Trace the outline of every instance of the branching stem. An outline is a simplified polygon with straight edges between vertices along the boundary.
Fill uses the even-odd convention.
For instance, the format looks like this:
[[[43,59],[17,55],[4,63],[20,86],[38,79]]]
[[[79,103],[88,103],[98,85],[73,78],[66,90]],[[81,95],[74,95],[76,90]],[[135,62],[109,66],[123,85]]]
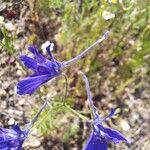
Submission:
[[[71,112],[80,118],[89,122],[91,122],[88,118],[83,115],[79,113],[75,110],[70,107],[71,106],[65,105],[65,109],[66,108]]]

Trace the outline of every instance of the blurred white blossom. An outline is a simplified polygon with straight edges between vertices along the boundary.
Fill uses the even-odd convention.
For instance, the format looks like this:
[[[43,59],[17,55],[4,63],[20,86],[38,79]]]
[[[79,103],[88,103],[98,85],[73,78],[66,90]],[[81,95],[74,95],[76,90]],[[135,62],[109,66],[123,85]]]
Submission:
[[[5,28],[9,31],[15,31],[16,29],[15,25],[12,24],[12,22],[8,22],[6,23],[5,24]]]
[[[115,14],[108,11],[106,11],[104,10],[102,14],[102,17],[106,20],[107,20],[111,19],[115,17]]]
[[[3,25],[4,23],[4,17],[2,16],[0,16],[0,25]]]
[[[135,3],[135,0],[132,0],[129,2],[134,3]],[[123,0],[119,0],[119,3],[123,3]]]
[[[117,1],[118,0],[108,0],[109,3],[115,3],[116,5]]]

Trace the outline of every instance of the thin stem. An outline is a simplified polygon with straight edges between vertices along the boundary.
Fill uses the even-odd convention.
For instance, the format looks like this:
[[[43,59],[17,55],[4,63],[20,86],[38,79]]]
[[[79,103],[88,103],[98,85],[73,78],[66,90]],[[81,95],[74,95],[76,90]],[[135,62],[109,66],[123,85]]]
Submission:
[[[64,106],[65,104],[65,100],[67,96],[68,87],[68,83],[67,76],[64,74],[61,75],[65,78],[65,91],[63,99],[62,100]]]
[[[126,7],[125,6],[123,1],[121,4],[121,5],[124,11],[127,11],[132,8],[134,4],[132,3],[134,2],[130,2],[130,6]]]
[[[63,69],[69,66],[74,63],[75,63],[79,60],[83,58],[86,54],[90,52],[93,48],[104,40],[108,37],[109,31],[106,31],[102,37],[90,46],[78,55],[74,58],[65,62],[62,63],[62,69]]]
[[[88,80],[86,76],[83,72],[80,71],[79,73],[81,74],[83,78],[86,85],[86,89],[88,97],[89,103],[89,105],[92,111],[94,118],[97,118],[97,110],[93,103],[92,97],[91,94]]]
[[[46,107],[49,100],[50,99],[47,99],[42,106],[38,112],[34,117],[30,123],[28,124],[27,125],[28,130],[30,130],[34,125],[38,118],[41,113],[45,108]]]
[[[57,106],[53,108],[48,110],[47,114],[44,115],[40,121],[36,124],[35,125],[34,127],[36,127],[42,123],[42,122],[48,115],[52,110],[57,109],[63,106],[64,105],[61,105]]]
[[[70,107],[71,106],[65,105],[65,109],[66,108],[71,112],[80,118],[89,122],[91,122],[88,118],[82,115],[75,110]]]

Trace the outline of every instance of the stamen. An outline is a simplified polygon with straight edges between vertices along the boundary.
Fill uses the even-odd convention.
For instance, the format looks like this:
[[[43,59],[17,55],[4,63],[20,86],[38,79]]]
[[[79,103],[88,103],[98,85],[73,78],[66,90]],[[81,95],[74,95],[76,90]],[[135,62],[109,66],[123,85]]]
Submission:
[[[50,57],[50,59],[54,61],[54,58],[51,52],[52,50],[53,52],[54,43],[50,43],[50,41],[46,41],[46,42],[42,44],[41,49],[46,52],[47,52]]]

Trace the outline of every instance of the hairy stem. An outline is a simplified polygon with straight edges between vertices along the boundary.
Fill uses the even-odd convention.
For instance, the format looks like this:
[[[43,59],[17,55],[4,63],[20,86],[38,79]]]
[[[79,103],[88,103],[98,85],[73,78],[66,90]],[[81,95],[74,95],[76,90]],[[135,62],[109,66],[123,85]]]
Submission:
[[[88,53],[97,45],[107,38],[109,33],[109,31],[106,31],[103,35],[103,36],[90,46],[81,53],[74,58],[65,62],[62,63],[62,69],[63,69],[71,65],[72,64],[76,63],[77,61],[81,59]]]
[[[39,110],[30,123],[26,125],[26,129],[27,127],[29,131],[34,125],[38,118],[41,113],[45,108],[46,107],[49,100],[50,99],[47,99]]]
[[[66,108],[71,112],[80,118],[89,122],[91,122],[88,118],[79,113],[75,110],[70,107],[71,106],[65,105],[65,109]]]
[[[97,110],[93,103],[92,96],[91,95],[90,88],[88,80],[86,76],[83,72],[80,71],[79,73],[81,74],[83,78],[86,85],[86,89],[88,97],[89,103],[89,105],[93,114],[93,117],[96,118],[97,118]]]
[[[68,83],[67,76],[66,75],[62,73],[62,75],[65,79],[65,90],[64,97],[62,99],[63,105],[65,105],[65,100],[67,96],[68,88]]]

